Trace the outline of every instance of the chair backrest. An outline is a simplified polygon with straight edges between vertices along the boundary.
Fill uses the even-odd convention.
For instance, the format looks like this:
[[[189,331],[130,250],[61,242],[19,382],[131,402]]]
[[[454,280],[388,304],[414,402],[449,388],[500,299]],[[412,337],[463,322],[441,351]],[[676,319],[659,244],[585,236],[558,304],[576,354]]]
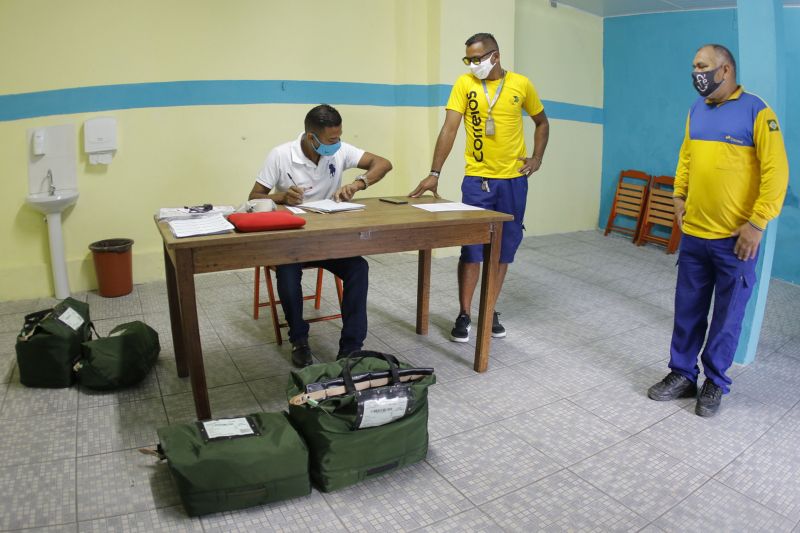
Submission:
[[[641,211],[645,200],[645,195],[650,179],[650,175],[640,171],[634,170],[625,170],[620,172],[615,201],[616,203],[615,209],[616,213],[637,218],[641,215]],[[641,181],[644,183],[636,183],[636,181]]]
[[[672,227],[675,219],[673,198],[674,182],[674,178],[670,176],[656,176],[652,178],[645,223],[656,224]]]

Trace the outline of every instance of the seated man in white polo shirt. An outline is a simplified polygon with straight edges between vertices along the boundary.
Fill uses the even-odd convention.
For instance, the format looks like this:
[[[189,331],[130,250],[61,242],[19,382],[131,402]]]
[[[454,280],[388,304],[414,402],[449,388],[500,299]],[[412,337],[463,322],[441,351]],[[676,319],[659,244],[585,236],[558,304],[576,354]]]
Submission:
[[[348,202],[359,191],[380,180],[392,169],[391,163],[386,159],[342,142],[342,119],[337,110],[328,105],[322,104],[312,109],[305,117],[305,131],[295,140],[281,145],[270,151],[262,168],[259,172],[249,198],[269,198],[279,204],[296,205],[306,201],[329,199]],[[303,301],[301,282],[303,266],[321,266],[343,280],[342,320],[343,324],[337,357],[361,349],[367,333],[368,264],[363,257],[346,258],[317,261],[312,263],[283,265],[277,267],[277,288],[289,329],[289,338],[292,345],[292,361],[295,366],[302,367],[312,364],[312,352],[308,343],[309,324],[302,319]],[[342,186],[342,172],[355,166],[365,171],[352,182]]]

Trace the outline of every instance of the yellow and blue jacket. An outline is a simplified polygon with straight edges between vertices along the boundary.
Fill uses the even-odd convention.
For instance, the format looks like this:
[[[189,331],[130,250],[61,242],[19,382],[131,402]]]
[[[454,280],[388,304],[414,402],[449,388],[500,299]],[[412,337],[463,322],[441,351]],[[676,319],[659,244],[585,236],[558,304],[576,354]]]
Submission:
[[[759,97],[745,92],[741,86],[726,100],[716,104],[699,97],[689,111],[675,178],[674,196],[686,199],[686,210],[683,221],[683,232],[692,236],[709,239],[726,238],[746,221],[761,229],[780,212],[788,185],[788,163],[781,131],[776,115]]]

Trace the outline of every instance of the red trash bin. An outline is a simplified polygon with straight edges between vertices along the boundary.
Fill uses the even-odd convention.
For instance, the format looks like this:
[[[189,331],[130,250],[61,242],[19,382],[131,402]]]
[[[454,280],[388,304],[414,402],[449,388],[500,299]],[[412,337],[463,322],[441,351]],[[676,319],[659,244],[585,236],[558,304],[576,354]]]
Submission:
[[[132,276],[132,256],[131,249],[134,241],[130,239],[108,239],[92,243],[89,247],[93,254],[93,258],[98,284],[99,294],[104,297],[116,297],[126,295],[132,292],[133,287]]]

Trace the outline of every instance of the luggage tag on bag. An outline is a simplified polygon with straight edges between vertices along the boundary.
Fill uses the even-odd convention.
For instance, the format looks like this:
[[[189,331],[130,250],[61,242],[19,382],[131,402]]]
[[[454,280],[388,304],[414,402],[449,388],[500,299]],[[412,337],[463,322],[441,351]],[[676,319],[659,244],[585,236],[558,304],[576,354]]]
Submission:
[[[81,327],[84,322],[83,317],[76,311],[70,307],[67,307],[66,310],[57,317],[60,321],[64,323],[76,331]]]
[[[225,440],[246,437],[259,436],[261,434],[252,418],[248,416],[244,417],[226,418],[195,422],[205,442],[220,440]]]
[[[406,416],[411,410],[413,406],[413,395],[410,384],[398,384],[355,392],[355,396],[357,403],[357,414],[353,429],[362,429],[384,425]]]

